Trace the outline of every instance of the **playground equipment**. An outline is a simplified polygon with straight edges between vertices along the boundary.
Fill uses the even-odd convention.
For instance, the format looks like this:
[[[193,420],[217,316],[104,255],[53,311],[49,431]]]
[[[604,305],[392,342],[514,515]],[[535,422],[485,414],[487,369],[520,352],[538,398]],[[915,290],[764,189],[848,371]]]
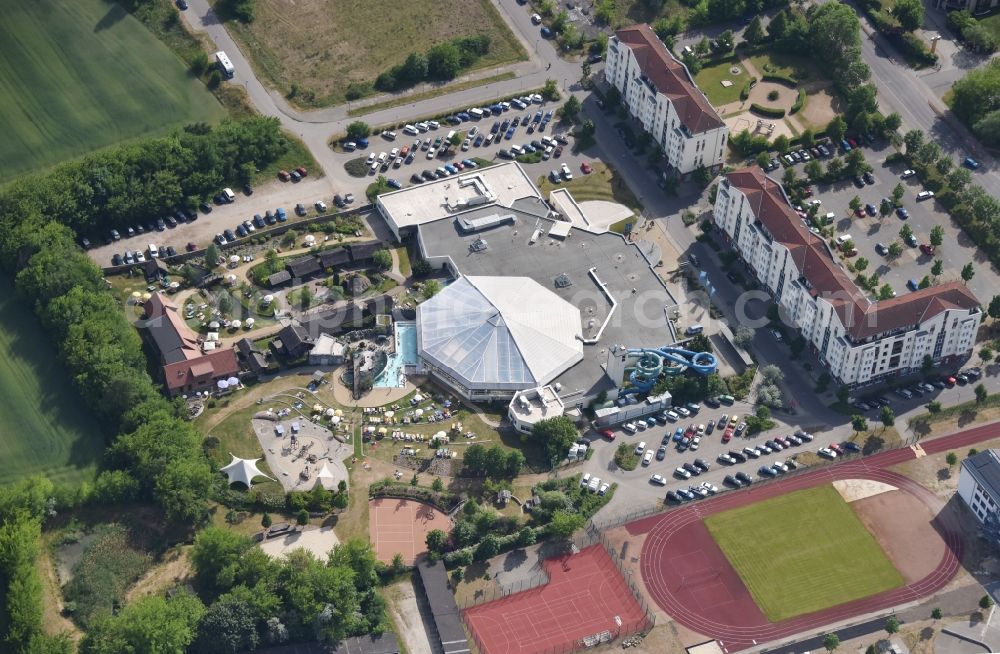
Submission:
[[[626,367],[632,387],[624,391],[623,394],[648,393],[653,387],[661,374],[672,376],[680,375],[689,368],[702,375],[713,374],[717,369],[717,360],[713,354],[706,352],[694,352],[680,348],[664,346],[660,348],[631,348],[626,351],[629,359],[635,359],[635,363]]]

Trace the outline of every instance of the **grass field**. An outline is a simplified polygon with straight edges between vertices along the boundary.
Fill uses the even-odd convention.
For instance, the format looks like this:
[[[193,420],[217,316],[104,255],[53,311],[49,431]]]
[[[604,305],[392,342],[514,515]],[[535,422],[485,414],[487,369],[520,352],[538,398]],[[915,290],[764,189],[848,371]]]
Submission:
[[[574,199],[578,202],[594,200],[601,200],[620,203],[637,212],[641,211],[641,206],[638,200],[625,183],[621,176],[611,167],[595,161],[591,163],[593,171],[589,174],[585,175],[577,169],[573,171],[575,177],[568,182],[555,185],[547,175],[540,179],[538,184],[543,196],[547,197],[554,188],[564,188],[570,191]],[[553,167],[558,167],[558,162],[554,162]]]
[[[725,62],[705,67],[694,77],[698,86],[705,94],[713,106],[717,107],[734,102],[739,100],[741,90],[750,78],[741,67],[741,73],[735,76],[731,74],[730,69],[734,64],[730,62]],[[724,79],[732,82],[732,86],[724,87],[721,83]]]
[[[904,581],[872,536],[832,485],[823,485],[714,515],[705,519],[706,526],[768,619],[773,622],[834,606],[903,585]]]
[[[221,120],[225,111],[201,82],[189,75],[178,58],[118,4],[97,0],[75,0],[71,2],[40,0],[26,3],[5,3],[0,29],[0,114],[3,118],[5,137],[0,145],[0,181],[130,138],[165,132],[188,122]]]
[[[779,75],[791,77],[800,82],[810,81],[821,78],[813,63],[805,57],[787,53],[771,51],[752,56],[750,60],[759,73]]]
[[[53,345],[44,337],[35,318],[26,307],[18,303],[13,287],[6,279],[0,279],[0,375],[0,459],[5,463],[0,469],[0,484],[34,474],[42,474],[56,482],[78,482],[92,475],[105,445],[98,425],[65,374],[53,351]]]
[[[259,75],[287,95],[296,84],[298,92],[290,101],[304,107],[327,106],[344,102],[349,84],[369,85],[380,73],[404,61],[411,52],[426,52],[433,44],[464,35],[486,34],[491,37],[491,51],[477,63],[474,69],[490,68],[525,58],[527,54],[489,0],[315,0],[273,0],[256,4],[256,20],[250,25],[228,20],[227,26],[250,56]]]

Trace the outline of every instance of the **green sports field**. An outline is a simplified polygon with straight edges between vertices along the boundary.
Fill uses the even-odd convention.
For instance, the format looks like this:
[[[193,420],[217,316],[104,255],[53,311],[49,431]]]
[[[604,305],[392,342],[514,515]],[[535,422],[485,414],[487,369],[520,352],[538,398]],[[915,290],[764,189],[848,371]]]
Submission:
[[[904,580],[888,559],[877,542],[832,485],[823,485],[714,515],[705,519],[706,526],[768,619],[773,622],[834,606],[903,585]]]
[[[225,112],[205,86],[186,71],[181,61],[140,23],[116,3],[103,0],[33,0],[29,2],[4,2],[0,30],[0,114],[3,118],[3,138],[0,142],[0,182],[133,137],[162,133],[183,124],[199,121],[214,122],[222,118]]]
[[[76,392],[34,316],[27,307],[18,302],[13,288],[7,279],[0,278],[0,401],[0,483],[5,483],[33,474],[42,474],[57,482],[78,482],[93,474],[104,447],[100,428]]]

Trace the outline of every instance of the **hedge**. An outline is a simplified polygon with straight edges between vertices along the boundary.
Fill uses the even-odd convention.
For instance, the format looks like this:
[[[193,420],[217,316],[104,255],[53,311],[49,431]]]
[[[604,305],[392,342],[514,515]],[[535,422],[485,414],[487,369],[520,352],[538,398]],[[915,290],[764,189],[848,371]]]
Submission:
[[[779,108],[762,106],[755,103],[750,106],[751,111],[764,117],[778,119],[783,118],[786,113],[784,109]]]
[[[798,96],[795,102],[792,106],[789,113],[794,114],[801,110],[805,103],[807,96],[806,92],[801,87],[798,91]]]
[[[744,102],[748,99],[751,90],[758,80],[754,76],[742,87],[740,94],[740,100]]]
[[[793,88],[798,86],[798,81],[793,78],[792,77],[778,74],[764,74],[762,77],[763,81],[784,84]]]

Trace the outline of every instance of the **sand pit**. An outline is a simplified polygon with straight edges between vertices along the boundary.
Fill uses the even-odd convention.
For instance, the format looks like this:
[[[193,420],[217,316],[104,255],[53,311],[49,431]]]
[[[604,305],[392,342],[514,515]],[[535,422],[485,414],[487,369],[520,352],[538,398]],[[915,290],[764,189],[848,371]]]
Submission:
[[[870,480],[858,479],[834,480],[833,485],[845,502],[850,503],[886,492],[897,490],[894,486],[881,482]]]

